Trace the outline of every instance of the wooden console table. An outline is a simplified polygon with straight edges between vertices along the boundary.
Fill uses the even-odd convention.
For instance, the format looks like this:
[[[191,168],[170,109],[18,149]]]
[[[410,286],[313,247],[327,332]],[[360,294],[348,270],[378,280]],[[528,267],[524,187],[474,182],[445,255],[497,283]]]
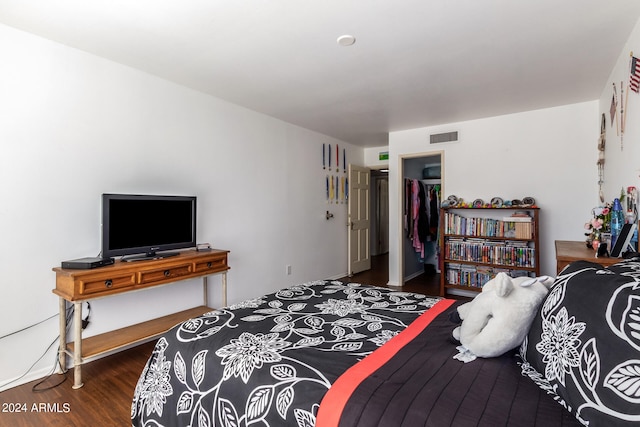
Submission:
[[[622,261],[622,258],[600,257],[596,257],[596,251],[593,249],[587,248],[585,242],[573,241],[559,241],[558,239],[555,243],[557,270],[558,273],[569,264],[574,261],[582,260],[594,262],[605,266],[605,267]]]
[[[66,371],[66,354],[73,356],[74,378],[74,389],[82,387],[81,366],[84,359],[158,336],[181,322],[212,310],[207,305],[208,296],[207,275],[222,274],[222,287],[223,305],[227,305],[226,295],[227,291],[228,250],[215,250],[199,252],[194,250],[182,252],[178,255],[163,259],[127,262],[117,261],[112,265],[95,269],[81,270],[53,268],[56,275],[56,287],[52,292],[59,296],[60,324],[60,339],[59,360],[62,371]],[[128,292],[142,290],[161,285],[178,282],[202,276],[204,304],[191,309],[113,331],[83,339],[82,334],[82,303],[90,300]],[[75,342],[66,343],[66,314],[67,302],[74,304],[73,326]]]

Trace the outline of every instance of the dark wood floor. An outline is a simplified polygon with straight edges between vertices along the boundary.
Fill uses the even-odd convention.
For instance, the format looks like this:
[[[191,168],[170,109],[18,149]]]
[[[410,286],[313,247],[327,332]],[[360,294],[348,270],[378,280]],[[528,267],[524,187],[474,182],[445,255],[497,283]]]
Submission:
[[[15,387],[0,393],[0,401],[3,405],[0,414],[0,427],[9,426],[13,427],[50,426],[73,427],[98,426],[105,427],[130,426],[130,411],[133,392],[139,376],[153,348],[153,341],[83,365],[84,386],[76,391],[72,389],[73,379],[72,370],[66,374],[67,378],[61,385],[42,392],[35,392],[31,390],[35,382]],[[359,283],[386,286],[388,279],[388,256],[382,255],[373,258],[372,269],[341,280]],[[401,290],[432,295],[437,295],[439,291],[439,275],[435,273],[426,273],[410,281],[403,286]],[[63,375],[55,374],[38,388],[43,388],[57,383],[63,379]]]
[[[69,427],[102,426],[106,427],[131,426],[130,415],[133,392],[139,376],[153,348],[154,342],[149,342],[141,345],[87,364],[83,365],[84,386],[77,390],[72,389],[73,381],[72,370],[66,374],[67,380],[57,387],[41,392],[32,392],[32,387],[37,381],[10,389],[0,393],[0,400],[5,410],[5,405],[15,405],[10,408],[13,412],[0,411],[0,426],[14,427],[29,426],[52,426]],[[55,374],[39,387],[43,388],[57,383],[65,377],[63,375]],[[20,410],[16,413],[16,404]]]
[[[346,277],[339,279],[341,280],[386,287],[389,280],[388,258],[388,254],[385,254],[372,257],[372,269],[355,274],[351,277]],[[406,282],[401,288],[403,291],[419,293],[427,295],[439,295],[440,289],[440,276],[433,268],[417,277]]]

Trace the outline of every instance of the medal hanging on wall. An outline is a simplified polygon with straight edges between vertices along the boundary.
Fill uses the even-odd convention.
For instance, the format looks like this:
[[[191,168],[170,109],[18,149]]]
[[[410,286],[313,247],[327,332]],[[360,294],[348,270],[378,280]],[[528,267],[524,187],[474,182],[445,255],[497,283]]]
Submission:
[[[346,175],[347,172],[346,163],[346,151],[347,150],[343,149],[343,171]]]
[[[334,175],[331,174],[333,163],[332,165],[333,152],[331,144],[326,144],[322,143],[322,169],[330,172],[325,177],[325,197],[328,204],[342,204],[347,203],[348,197],[348,178],[335,175],[335,182],[334,179]],[[335,160],[336,172],[340,173],[340,149],[338,144],[335,145]],[[346,149],[342,148],[342,165],[343,173],[347,175]]]
[[[322,147],[322,167],[324,171],[326,169],[325,162],[325,145],[323,142]]]
[[[330,203],[334,203],[333,202],[335,196],[335,193],[333,177],[332,175],[330,178]]]
[[[348,178],[347,176],[345,179],[345,201],[348,202],[349,195]]]
[[[330,203],[330,198],[329,181],[329,175],[326,175],[326,199],[327,203]]]

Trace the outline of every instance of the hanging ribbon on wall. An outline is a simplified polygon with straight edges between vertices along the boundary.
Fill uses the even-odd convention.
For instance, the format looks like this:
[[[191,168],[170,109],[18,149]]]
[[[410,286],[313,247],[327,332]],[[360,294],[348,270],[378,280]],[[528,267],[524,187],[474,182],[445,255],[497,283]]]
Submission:
[[[346,162],[346,149],[343,149],[343,169],[345,174],[347,173]]]
[[[345,200],[348,201],[349,195],[348,178],[347,176],[345,179]]]
[[[329,181],[329,175],[326,175],[326,199],[327,203],[330,203],[330,198]]]
[[[326,169],[325,166],[325,145],[323,142],[322,149],[322,166],[323,170]]]
[[[325,199],[328,204],[344,204],[348,202],[348,177],[340,177],[341,167],[343,173],[348,175],[346,157],[346,149],[342,148],[342,166],[340,163],[340,148],[338,144],[335,145],[335,157],[336,175],[332,174],[333,159],[333,152],[331,144],[322,143],[322,169],[330,173],[325,175]]]
[[[333,203],[334,198],[335,194],[333,177],[331,175],[330,180],[330,203]]]

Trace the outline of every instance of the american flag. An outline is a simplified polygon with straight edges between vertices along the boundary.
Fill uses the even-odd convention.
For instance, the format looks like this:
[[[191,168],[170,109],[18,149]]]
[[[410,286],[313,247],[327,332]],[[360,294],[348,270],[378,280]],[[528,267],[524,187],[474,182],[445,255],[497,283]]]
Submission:
[[[640,84],[640,62],[637,58],[632,56],[631,60],[630,75],[630,81],[629,85],[630,89],[637,93],[639,92]]]

